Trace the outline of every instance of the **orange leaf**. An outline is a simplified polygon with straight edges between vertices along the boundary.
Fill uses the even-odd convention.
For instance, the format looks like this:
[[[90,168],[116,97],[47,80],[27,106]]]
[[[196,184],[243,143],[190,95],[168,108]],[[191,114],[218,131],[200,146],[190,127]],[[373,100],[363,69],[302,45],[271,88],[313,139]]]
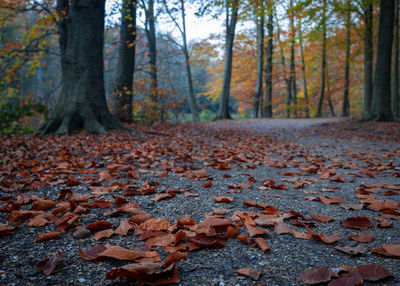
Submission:
[[[271,247],[268,244],[265,239],[259,237],[254,239],[256,240],[255,241],[259,247],[260,247],[263,252],[270,251]]]
[[[60,237],[63,234],[60,232],[49,232],[47,233],[43,233],[38,235],[34,241],[34,243],[40,242],[44,242],[52,239]]]
[[[113,229],[104,229],[106,230],[99,231],[94,234],[94,239],[97,241],[104,238],[109,238],[114,233]]]

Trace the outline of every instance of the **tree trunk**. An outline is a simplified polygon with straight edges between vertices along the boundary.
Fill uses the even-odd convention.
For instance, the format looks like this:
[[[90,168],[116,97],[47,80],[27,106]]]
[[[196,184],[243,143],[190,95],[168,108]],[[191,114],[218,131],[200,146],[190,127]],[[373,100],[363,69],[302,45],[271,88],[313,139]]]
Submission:
[[[42,125],[38,132],[40,136],[69,133],[82,128],[91,133],[106,133],[106,129],[124,128],[116,118],[109,112],[105,97],[103,72],[104,68],[103,58],[104,26],[105,0],[73,0],[69,1],[58,1],[58,5],[65,5],[58,11],[65,11],[67,17],[62,19],[59,25],[62,66],[62,89],[61,94],[51,118]]]
[[[121,27],[120,34],[119,55],[117,68],[116,85],[116,101],[115,116],[122,122],[132,122],[132,110],[133,88],[133,81],[135,65],[136,30],[136,10],[137,0],[124,0],[121,15]]]
[[[317,117],[321,117],[322,115],[322,110],[324,97],[325,89],[325,82],[326,62],[326,45],[327,41],[326,36],[327,38],[326,23],[326,0],[324,0],[322,10],[323,8],[322,25],[322,31],[323,35],[322,44],[322,54],[321,75],[321,84],[320,97],[318,103],[317,111],[315,116]]]
[[[267,53],[266,66],[266,94],[264,106],[264,116],[267,118],[272,118],[273,114],[272,107],[272,81],[273,63],[272,58],[273,60],[273,9],[272,5],[274,4],[270,0],[268,10],[268,24],[267,22],[268,36],[267,48],[266,55]]]
[[[264,9],[263,0],[262,0],[259,8],[256,4],[256,13],[257,35],[257,71],[256,90],[254,103],[253,108],[253,118],[261,117],[261,106],[260,102],[262,97],[263,77],[264,53]]]
[[[392,91],[392,102],[393,108],[392,106],[393,114],[394,116],[398,117],[400,116],[399,107],[399,0],[395,0],[395,13],[394,36],[394,40],[393,38],[394,45],[393,68]]]
[[[220,101],[218,113],[216,118],[217,120],[224,119],[231,119],[231,116],[229,112],[230,83],[231,81],[232,69],[233,47],[236,26],[238,15],[239,0],[232,0],[231,15],[229,15],[229,11],[228,2],[226,2],[226,23],[225,54],[224,75],[222,93],[220,97]]]
[[[297,89],[296,82],[295,61],[295,53],[294,55],[295,47],[295,32],[294,17],[295,17],[293,9],[293,0],[290,0],[289,8],[290,30],[291,45],[290,66],[290,74],[289,78],[290,84],[290,88],[292,93],[293,109],[294,116],[296,119],[297,115]]]
[[[287,91],[286,100],[285,118],[290,118],[291,116],[291,106],[292,95],[291,82],[289,78],[287,77],[286,66],[286,60],[284,54],[283,47],[281,42],[280,33],[280,29],[278,20],[276,20],[278,30],[277,31],[278,42],[280,47],[281,65],[282,65],[283,75],[284,80],[286,84]]]
[[[188,85],[188,98],[190,109],[191,109],[192,117],[193,122],[197,122],[200,121],[198,111],[198,109],[194,92],[192,76],[191,70],[190,59],[187,44],[186,28],[185,13],[185,9],[184,2],[185,1],[181,0],[182,26],[183,52],[184,52],[187,77]]]
[[[162,109],[162,107],[159,107],[157,86],[158,88],[157,71],[157,55],[156,42],[155,27],[154,4],[154,0],[148,0],[148,5],[145,9],[145,26],[146,34],[148,42],[149,56],[150,73],[151,81],[151,98],[152,102],[156,108],[158,113],[158,109]],[[160,115],[162,121],[163,117],[162,111]]]
[[[373,116],[379,121],[387,121],[392,120],[391,105],[391,92],[390,90],[392,49],[393,41],[394,11],[394,0],[380,0],[380,10],[378,34],[378,43],[377,60],[374,78],[373,101]]]
[[[344,89],[343,99],[342,110],[342,116],[344,117],[348,117],[350,112],[349,96],[350,76],[350,61],[351,39],[350,40],[351,33],[351,13],[350,0],[347,0],[346,7],[347,11],[346,26],[347,31],[346,38],[346,53],[345,68]]]
[[[305,60],[303,44],[302,24],[301,19],[299,21],[299,41],[301,56],[302,63],[303,83],[304,94],[305,104],[305,112],[306,118],[310,118],[309,107],[308,91],[307,86],[306,73]]]
[[[371,117],[371,108],[373,88],[373,56],[374,52],[373,45],[373,5],[370,0],[369,3],[365,3],[364,12],[365,31],[364,40],[364,81],[363,104],[363,118]]]

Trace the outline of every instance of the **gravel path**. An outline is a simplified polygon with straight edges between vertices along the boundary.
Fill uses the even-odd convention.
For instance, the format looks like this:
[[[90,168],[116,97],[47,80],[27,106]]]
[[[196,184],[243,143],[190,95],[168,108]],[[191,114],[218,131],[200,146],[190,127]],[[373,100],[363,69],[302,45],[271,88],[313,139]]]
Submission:
[[[21,195],[33,195],[55,201],[60,198],[60,191],[68,189],[75,194],[92,195],[93,186],[106,187],[118,181],[121,185],[110,193],[89,200],[90,204],[95,200],[116,201],[114,196],[126,194],[126,185],[137,185],[139,190],[147,182],[155,182],[156,194],[171,190],[185,190],[199,195],[191,198],[180,193],[168,200],[153,201],[155,194],[143,196],[124,196],[128,201],[140,204],[141,209],[157,218],[166,218],[173,224],[187,214],[200,224],[213,209],[226,209],[226,218],[231,219],[235,211],[261,213],[264,209],[243,205],[246,200],[271,205],[281,212],[281,216],[295,212],[302,214],[308,221],[313,223],[312,232],[328,236],[337,233],[341,240],[330,244],[314,239],[299,239],[290,234],[277,234],[272,227],[255,226],[269,231],[269,235],[260,235],[272,248],[264,253],[259,247],[248,245],[236,238],[229,239],[225,247],[211,247],[190,251],[187,258],[177,263],[181,285],[302,285],[301,274],[312,268],[379,264],[389,270],[395,277],[376,284],[368,282],[364,285],[400,285],[400,258],[382,256],[372,252],[371,248],[380,248],[382,244],[400,244],[400,216],[389,216],[370,209],[367,195],[400,203],[400,123],[356,123],[343,119],[283,120],[247,120],[152,127],[156,131],[174,136],[162,136],[149,134],[141,136],[123,133],[95,137],[82,134],[69,137],[41,139],[27,135],[4,137],[0,146],[0,152],[3,165],[0,171],[0,225],[6,223],[11,211],[5,209]],[[27,219],[9,224],[16,228],[0,239],[0,285],[97,285],[107,272],[130,263],[113,259],[86,261],[77,252],[79,240],[84,250],[98,243],[133,248],[145,244],[130,231],[128,236],[116,235],[96,242],[92,232],[81,240],[73,237],[74,228],[80,225],[84,227],[99,220],[111,222],[115,231],[120,221],[131,217],[126,213],[104,216],[106,209],[86,207],[90,212],[80,215],[80,220],[64,232],[60,238],[41,243],[32,243],[39,233],[60,231],[54,222],[41,227],[27,227]],[[374,241],[360,244],[367,248],[364,254],[353,256],[337,251],[334,246],[358,246],[357,242],[346,237],[357,232],[374,232]],[[38,260],[56,256],[59,250],[63,255],[55,270],[48,277],[34,268]],[[340,223],[348,217],[367,216],[374,225],[367,230],[358,230],[345,227]],[[361,210],[348,210],[336,203],[324,204],[315,197],[339,197],[350,204],[364,203]],[[257,281],[238,275],[235,270],[247,266],[262,272]],[[98,179],[98,173],[91,173],[90,163],[94,170],[108,170],[113,179]],[[311,219],[309,214],[328,215],[333,221],[324,223]],[[118,279],[114,281],[105,280],[103,285],[133,285],[128,280]],[[188,170],[197,171],[206,170],[206,177],[189,178]],[[229,203],[216,203],[212,196],[228,196],[234,199]],[[393,223],[389,228],[379,228],[377,217]],[[295,226],[284,220],[290,227],[302,233],[306,232],[305,226]],[[84,184],[66,186],[71,176]],[[155,247],[163,259],[168,255],[161,247]],[[21,209],[31,209],[32,202],[22,205]],[[120,163],[116,171],[111,174],[110,167]],[[248,234],[246,227],[241,226],[241,234]],[[273,187],[281,184],[286,185],[287,189]],[[274,180],[275,184],[267,184],[264,180]],[[211,188],[203,185],[208,182],[212,182]],[[167,175],[161,175],[167,169]]]

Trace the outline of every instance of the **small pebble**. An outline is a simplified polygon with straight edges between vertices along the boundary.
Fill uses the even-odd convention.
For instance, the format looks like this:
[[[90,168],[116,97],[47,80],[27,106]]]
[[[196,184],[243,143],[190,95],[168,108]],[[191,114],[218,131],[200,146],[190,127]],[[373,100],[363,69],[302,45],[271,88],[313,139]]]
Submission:
[[[77,230],[73,233],[73,237],[76,239],[81,239],[87,237],[91,234],[90,230],[83,228]]]

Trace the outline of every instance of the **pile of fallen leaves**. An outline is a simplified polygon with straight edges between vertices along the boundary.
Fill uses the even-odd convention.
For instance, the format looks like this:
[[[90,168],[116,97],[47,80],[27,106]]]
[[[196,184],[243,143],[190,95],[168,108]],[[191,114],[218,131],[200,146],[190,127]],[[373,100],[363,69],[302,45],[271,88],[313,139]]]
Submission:
[[[322,180],[339,184],[347,182],[340,169],[352,170],[351,176],[356,177],[374,178],[383,174],[395,178],[400,177],[399,168],[389,159],[400,155],[398,150],[387,151],[385,160],[375,154],[363,154],[354,152],[348,155],[361,160],[364,164],[342,161],[310,154],[277,158],[285,150],[291,151],[293,147],[272,137],[233,131],[229,129],[216,129],[206,126],[177,125],[160,127],[157,131],[164,134],[133,135],[127,132],[117,132],[104,136],[82,134],[41,139],[31,135],[15,135],[2,138],[1,146],[0,191],[1,212],[7,219],[0,223],[0,237],[9,236],[23,227],[38,228],[52,225],[58,230],[42,233],[32,239],[32,243],[40,243],[69,236],[92,235],[95,241],[105,241],[94,245],[85,250],[79,245],[76,252],[83,260],[94,261],[111,259],[126,261],[126,265],[108,270],[103,279],[112,280],[119,278],[133,279],[140,285],[158,285],[179,283],[177,263],[183,259],[189,259],[200,248],[225,247],[230,239],[268,253],[271,248],[267,240],[271,230],[278,235],[287,234],[299,239],[318,241],[325,244],[334,244],[343,238],[336,233],[317,233],[312,230],[316,223],[329,223],[333,218],[320,214],[303,214],[294,210],[283,211],[270,204],[260,203],[250,199],[243,202],[243,210],[235,210],[229,218],[226,209],[212,209],[201,223],[186,215],[173,222],[166,218],[158,218],[143,210],[140,205],[129,198],[148,195],[153,202],[172,199],[177,196],[196,197],[202,195],[191,189],[173,189],[161,190],[157,180],[170,174],[190,180],[203,182],[203,188],[213,188],[213,179],[205,168],[211,168],[223,172],[221,178],[230,178],[229,170],[236,168],[244,169],[248,180],[240,184],[227,186],[227,196],[212,196],[215,203],[228,204],[235,200],[234,195],[244,189],[255,188],[257,181],[251,171],[259,166],[267,166],[282,169],[280,183],[273,178],[266,178],[257,189],[263,191],[294,189],[305,192],[307,201],[324,205],[335,205],[346,210],[368,209],[376,214],[371,217],[363,216],[349,217],[340,222],[343,227],[363,231],[376,226],[381,229],[393,227],[393,221],[400,221],[400,182],[394,183],[388,178],[387,182],[376,184],[362,184],[353,192],[358,203],[349,203],[343,197],[332,195],[338,190],[327,186],[322,191],[330,194],[320,196],[318,192],[306,190],[308,186]],[[364,281],[377,281],[395,276],[382,265],[369,265],[326,267],[310,270],[300,275],[305,284],[329,283],[329,285],[362,285]],[[337,250],[350,255],[365,254],[368,250],[378,255],[394,258],[400,258],[400,244],[381,244],[380,248],[364,246],[374,240],[374,232],[356,232],[347,238],[360,243],[353,247],[334,246]],[[126,236],[135,235],[144,244],[133,249],[108,244],[107,239],[113,236]],[[37,262],[36,269],[49,276],[55,270],[63,255],[60,251],[56,257],[48,257]],[[252,268],[246,267],[235,270],[238,274],[258,280],[262,272]],[[100,210],[103,214],[98,221],[85,225],[81,223],[85,215],[89,214],[94,210]],[[35,194],[35,189],[54,188],[57,192],[57,198],[41,197]],[[145,174],[151,174],[155,179],[139,185],[135,182]],[[86,186],[90,192],[85,194],[73,190],[78,186]],[[118,225],[107,220],[111,217],[121,218]],[[166,134],[172,127],[176,136]],[[389,197],[384,199],[376,198],[377,194]],[[284,171],[289,166],[297,170]],[[256,208],[257,212],[245,208]],[[265,196],[275,196],[266,192]]]

